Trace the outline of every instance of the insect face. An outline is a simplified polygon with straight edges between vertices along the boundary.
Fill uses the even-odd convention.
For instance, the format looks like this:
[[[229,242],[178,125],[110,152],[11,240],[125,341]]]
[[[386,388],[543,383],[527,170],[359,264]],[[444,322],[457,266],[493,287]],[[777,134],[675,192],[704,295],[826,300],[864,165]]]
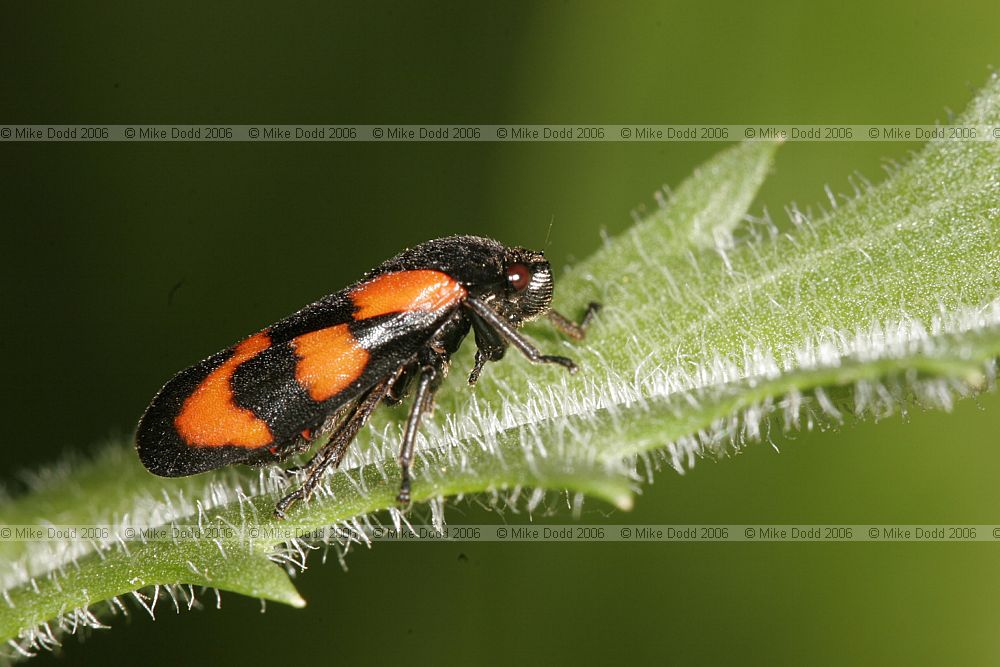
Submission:
[[[553,297],[553,282],[551,266],[542,253],[521,248],[510,248],[506,254],[505,267],[505,282],[502,299],[502,307],[507,317],[517,324],[534,319],[548,312]]]

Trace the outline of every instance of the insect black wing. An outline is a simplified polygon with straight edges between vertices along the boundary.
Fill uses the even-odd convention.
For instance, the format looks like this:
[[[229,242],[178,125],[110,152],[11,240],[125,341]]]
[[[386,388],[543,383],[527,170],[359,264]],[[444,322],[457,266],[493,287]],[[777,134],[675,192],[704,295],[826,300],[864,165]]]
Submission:
[[[140,460],[151,472],[163,476],[186,476],[234,463],[255,463],[279,459],[295,445],[304,430],[317,428],[325,418],[409,362],[456,312],[465,296],[464,288],[445,274],[429,270],[385,273],[321,300],[237,344],[177,374],[159,391],[139,423],[136,440]]]

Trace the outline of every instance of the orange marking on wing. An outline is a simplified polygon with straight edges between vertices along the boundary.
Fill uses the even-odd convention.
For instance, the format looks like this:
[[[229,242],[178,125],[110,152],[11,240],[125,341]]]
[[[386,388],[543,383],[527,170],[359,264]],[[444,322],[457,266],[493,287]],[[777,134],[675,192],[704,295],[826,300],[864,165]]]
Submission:
[[[360,320],[387,314],[401,312],[438,310],[451,305],[464,298],[467,293],[465,288],[445,273],[432,270],[413,270],[384,274],[354,289],[351,294],[352,300],[357,309],[353,318]]]
[[[267,333],[259,333],[246,339],[237,345],[232,356],[209,374],[185,401],[174,423],[179,434],[189,445],[208,447],[229,445],[251,448],[261,447],[270,443],[273,438],[267,423],[257,417],[251,410],[235,405],[231,382],[232,375],[240,365],[270,347],[271,341]]]
[[[361,376],[369,360],[369,352],[360,346],[351,334],[346,323],[314,331],[294,338],[292,342],[298,359],[296,370],[296,379],[308,392],[311,398],[316,401],[325,401],[340,392]]]

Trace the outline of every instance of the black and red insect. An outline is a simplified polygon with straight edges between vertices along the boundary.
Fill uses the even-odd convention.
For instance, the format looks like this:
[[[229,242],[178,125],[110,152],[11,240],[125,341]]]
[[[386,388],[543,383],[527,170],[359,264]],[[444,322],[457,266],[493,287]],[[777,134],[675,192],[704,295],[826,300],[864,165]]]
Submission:
[[[574,372],[577,366],[568,357],[543,355],[517,329],[525,322],[544,315],[565,334],[580,340],[598,305],[591,303],[579,325],[550,309],[553,290],[551,266],[542,253],[471,236],[454,236],[422,243],[383,263],[348,288],[327,296],[267,328],[177,374],[157,394],[139,422],[136,438],[138,457],[151,473],[168,477],[188,476],[231,464],[264,465],[307,450],[317,439],[329,437],[305,468],[305,483],[276,504],[279,518],[296,501],[308,498],[327,468],[338,466],[351,442],[379,403],[399,404],[414,387],[414,395],[399,454],[402,478],[398,502],[408,504],[415,438],[422,416],[433,409],[433,397],[447,372],[450,359],[470,330],[474,332],[478,352],[468,381],[474,385],[486,363],[501,359],[510,344],[533,362],[558,364]]]

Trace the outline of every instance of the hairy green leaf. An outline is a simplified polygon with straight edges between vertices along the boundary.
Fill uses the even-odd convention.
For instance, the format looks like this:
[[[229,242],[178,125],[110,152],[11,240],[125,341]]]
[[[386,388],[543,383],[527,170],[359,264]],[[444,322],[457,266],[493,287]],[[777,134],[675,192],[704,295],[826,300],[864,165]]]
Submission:
[[[413,496],[419,501],[484,491],[516,497],[521,489],[570,490],[628,508],[637,479],[636,456],[659,451],[676,468],[759,437],[767,426],[790,429],[887,414],[909,404],[948,408],[955,398],[993,386],[1000,341],[1000,141],[933,142],[879,186],[861,184],[853,197],[831,199],[830,210],[815,218],[793,209],[789,231],[763,220],[742,222],[771,164],[776,144],[760,142],[735,146],[710,161],[661,202],[657,211],[558,279],[556,306],[574,316],[591,300],[606,304],[584,344],[570,344],[538,325],[528,331],[546,351],[561,350],[579,361],[582,371],[571,377],[557,368],[533,367],[514,355],[488,368],[475,390],[463,385],[470,354],[465,349],[440,396],[438,412],[420,438]],[[0,574],[7,604],[0,604],[0,630],[24,651],[45,645],[58,628],[100,624],[93,606],[143,588],[143,606],[161,595],[185,599],[185,584],[223,589],[297,605],[303,604],[283,570],[267,557],[296,559],[296,541],[283,551],[268,535],[274,501],[298,480],[271,469],[256,473],[232,470],[181,480],[161,480],[144,472],[129,447],[117,444],[93,461],[42,472],[29,493],[0,508],[3,523],[105,523],[117,530],[152,525],[250,526],[261,531],[257,540],[93,541],[63,548],[51,543],[0,542],[5,567]],[[381,509],[400,519],[393,506],[400,475],[394,460],[404,411],[380,413],[343,465],[308,503],[295,507],[288,519],[303,526],[355,525]],[[959,121],[963,124],[1000,125],[1000,82],[995,76]]]

